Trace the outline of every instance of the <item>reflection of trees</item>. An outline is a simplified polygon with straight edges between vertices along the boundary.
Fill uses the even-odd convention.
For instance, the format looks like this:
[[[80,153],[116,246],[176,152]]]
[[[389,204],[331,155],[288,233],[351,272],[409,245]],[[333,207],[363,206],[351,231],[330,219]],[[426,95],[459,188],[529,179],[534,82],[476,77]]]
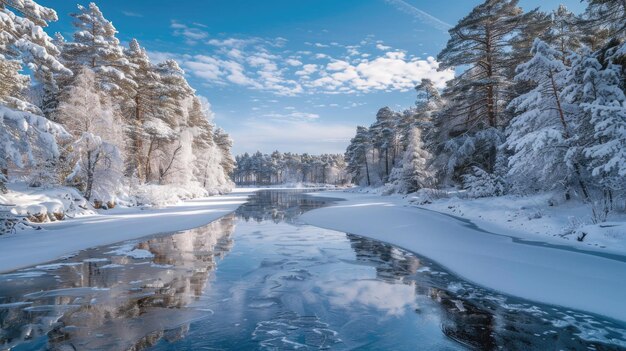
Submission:
[[[444,322],[442,326],[443,332],[450,337],[464,344],[481,349],[490,350],[495,346],[494,341],[491,335],[494,328],[493,323],[493,317],[490,312],[485,311],[464,301],[456,300],[443,290],[435,288],[430,284],[422,284],[414,277],[421,266],[420,259],[413,255],[388,244],[349,234],[348,238],[356,254],[357,260],[373,264],[377,273],[377,278],[398,283],[415,284],[415,290],[417,295],[427,296],[438,302],[444,312]],[[462,303],[463,308],[459,309],[458,303]]]
[[[259,222],[270,220],[276,223],[282,222],[293,223],[296,218],[305,212],[324,206],[326,202],[322,200],[301,195],[304,191],[270,191],[261,191],[257,192],[250,197],[248,202],[239,207],[236,212],[237,216],[247,221],[252,220]]]
[[[429,268],[433,267],[410,253],[398,249],[391,245],[348,234],[349,239],[358,261],[375,267],[377,278],[390,282],[407,284],[415,286],[415,295],[426,297],[437,303],[442,313],[442,332],[452,339],[473,349],[488,350],[535,350],[552,349],[583,350],[587,349],[612,350],[607,345],[583,340],[575,336],[578,331],[574,326],[560,328],[556,327],[545,319],[545,315],[506,308],[500,305],[504,301],[511,304],[516,303],[491,298],[494,294],[476,287],[466,291],[446,288],[459,281],[447,274],[433,274],[419,270],[425,263]]]
[[[160,339],[175,340],[185,335],[191,321],[202,316],[202,312],[187,308],[202,295],[211,272],[215,270],[218,260],[228,253],[232,247],[235,215],[230,215],[203,227],[171,235],[154,238],[138,244],[136,248],[150,251],[155,257],[144,262],[137,262],[127,256],[114,256],[108,262],[86,262],[73,266],[65,266],[55,271],[61,276],[60,281],[41,280],[42,293],[26,295],[33,305],[49,305],[53,306],[37,312],[16,309],[0,310],[0,344],[16,345],[27,342],[43,342],[53,349],[111,349],[138,350],[154,344]],[[10,294],[20,299],[25,293],[38,290],[32,286],[21,286]],[[111,264],[123,264],[124,268],[105,268]],[[4,287],[1,295],[7,295]]]

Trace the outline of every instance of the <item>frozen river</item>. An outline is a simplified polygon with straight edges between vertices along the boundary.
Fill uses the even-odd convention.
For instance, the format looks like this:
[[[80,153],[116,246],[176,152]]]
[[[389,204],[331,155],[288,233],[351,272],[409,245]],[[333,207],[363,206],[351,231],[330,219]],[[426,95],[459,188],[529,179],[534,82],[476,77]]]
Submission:
[[[0,275],[0,350],[142,350],[219,350],[238,349],[287,350],[291,349],[374,350],[536,350],[557,349],[580,350],[620,350],[626,343],[626,326],[621,323],[585,313],[530,302],[497,293],[463,281],[429,260],[393,246],[358,236],[301,224],[298,217],[302,213],[325,205],[324,200],[307,196],[300,191],[268,190],[257,193],[235,213],[203,227],[187,231],[151,237],[83,251],[59,261]]]

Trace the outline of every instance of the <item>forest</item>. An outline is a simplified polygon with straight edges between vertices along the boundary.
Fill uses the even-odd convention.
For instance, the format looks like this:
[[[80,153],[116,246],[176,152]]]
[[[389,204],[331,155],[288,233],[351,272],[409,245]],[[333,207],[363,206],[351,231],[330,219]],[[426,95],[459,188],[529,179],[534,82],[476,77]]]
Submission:
[[[401,111],[394,111],[387,107],[380,109],[369,127],[359,125],[346,153],[347,168],[354,184],[374,187],[385,186],[386,192],[410,193],[423,189],[461,187],[469,197],[484,197],[508,194],[529,194],[554,190],[566,199],[572,198],[601,204],[601,211],[608,212],[616,206],[623,208],[626,188],[626,70],[626,45],[623,40],[626,21],[626,5],[623,1],[590,0],[584,14],[575,15],[562,5],[550,13],[536,9],[525,13],[515,1],[493,1],[478,5],[449,31],[450,37],[445,47],[438,55],[439,69],[464,67],[440,92],[427,78],[416,87],[417,99],[414,107]]]
[[[236,156],[236,168],[233,174],[233,179],[237,185],[262,185],[293,184],[306,184],[304,183],[323,185],[348,185],[349,181],[346,171],[346,166],[344,155],[338,154],[308,155],[310,154],[283,153],[276,151],[269,155],[258,152],[251,155],[247,153]]]
[[[13,179],[25,179],[30,186],[46,188],[62,185],[74,187],[95,207],[113,207],[117,204],[158,203],[164,195],[176,198],[187,198],[228,192],[234,185],[229,178],[235,164],[230,152],[232,142],[228,134],[213,124],[210,103],[190,86],[177,62],[169,59],[157,64],[152,63],[145,49],[134,39],[124,48],[117,37],[117,30],[93,2],[86,6],[79,5],[72,15],[75,31],[68,41],[60,33],[50,36],[44,29],[49,22],[58,20],[57,13],[30,0],[1,0],[0,5],[0,142],[0,192],[7,192],[6,183]]]

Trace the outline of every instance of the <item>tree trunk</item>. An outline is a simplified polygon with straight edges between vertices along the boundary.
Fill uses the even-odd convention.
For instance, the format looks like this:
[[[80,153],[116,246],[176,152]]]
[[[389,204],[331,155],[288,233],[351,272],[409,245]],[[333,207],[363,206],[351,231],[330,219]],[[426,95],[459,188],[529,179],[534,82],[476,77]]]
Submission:
[[[560,99],[554,78],[554,75],[552,71],[550,71],[549,76],[551,83],[552,91],[556,102],[560,120],[563,127],[564,128],[563,135],[565,139],[570,139],[570,136],[561,103]],[[578,178],[578,181],[586,201],[590,199],[588,190],[586,185],[582,178],[581,168],[578,162],[574,160],[573,165],[576,174]]]
[[[366,156],[365,161],[366,172],[367,180],[367,185],[369,186],[371,185],[370,178],[368,163],[367,158]]]
[[[135,95],[135,116],[133,136],[133,147],[134,155],[132,156],[134,161],[133,170],[131,171],[136,171],[138,173],[136,175],[138,179],[143,179],[143,170],[142,159],[141,155],[143,146],[143,142],[140,131],[143,125],[143,117],[141,113],[140,102],[139,95]]]
[[[150,160],[152,153],[154,150],[154,145],[155,141],[152,137],[149,147],[148,152],[146,156],[145,163],[145,181],[146,183],[150,181],[151,175],[151,167]]]

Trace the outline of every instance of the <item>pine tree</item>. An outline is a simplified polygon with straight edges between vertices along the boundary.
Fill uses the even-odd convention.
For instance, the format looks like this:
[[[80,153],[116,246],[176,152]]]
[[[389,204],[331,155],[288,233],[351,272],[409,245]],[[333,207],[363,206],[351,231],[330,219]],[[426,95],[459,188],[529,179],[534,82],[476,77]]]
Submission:
[[[434,163],[441,172],[441,177],[446,181],[456,178],[470,170],[473,165],[477,165],[489,172],[494,171],[503,128],[508,124],[509,117],[506,107],[513,95],[511,69],[518,61],[513,48],[520,33],[527,28],[536,12],[524,14],[517,4],[518,0],[486,0],[475,8],[455,26],[449,31],[451,38],[438,56],[439,68],[468,67],[464,72],[448,83],[443,95],[446,105],[437,115],[435,123],[437,134],[435,138],[437,157]]]
[[[136,87],[129,74],[130,65],[116,36],[117,31],[111,22],[106,19],[96,4],[92,2],[86,7],[78,4],[78,12],[70,15],[75,18],[74,25],[77,29],[73,36],[73,42],[67,42],[63,47],[62,56],[65,62],[72,70],[77,71],[84,67],[92,69],[96,75],[96,80],[103,91],[118,96],[125,90]]]
[[[217,128],[214,132],[213,138],[214,142],[217,147],[219,151],[220,156],[220,165],[227,180],[233,172],[235,167],[235,161],[231,153],[233,142],[229,135],[221,128]],[[223,185],[227,187],[232,187],[229,181],[228,183]]]
[[[587,24],[587,28],[593,28],[598,31],[607,30],[609,35],[610,36],[622,34],[626,28],[626,3],[622,0],[587,0],[588,6],[584,15],[584,20],[583,24]]]
[[[583,179],[582,170],[578,162],[572,165],[575,176],[571,176],[566,163],[566,156],[572,147],[575,147],[571,126],[572,121],[563,108],[561,95],[563,87],[563,77],[567,69],[559,58],[559,52],[537,38],[532,49],[533,59],[517,67],[516,80],[533,82],[537,87],[512,101],[511,106],[517,114],[507,129],[507,138],[505,147],[514,152],[509,161],[509,176],[524,190],[537,185],[547,187],[553,187],[560,184],[567,189],[574,180],[578,182],[585,198],[590,197]]]
[[[563,5],[561,4],[553,13],[547,40],[546,41],[558,50],[559,54],[558,58],[565,64],[568,64],[567,59],[571,52],[577,49],[581,46],[580,39],[582,35],[580,32],[578,24],[579,22],[578,18]]]
[[[418,128],[413,128],[410,134],[410,141],[406,151],[405,151],[402,164],[402,189],[406,191],[407,193],[414,192],[422,188],[429,187],[432,185],[432,174],[428,168],[428,164],[431,157],[428,151],[425,150],[422,140],[421,130]]]
[[[129,48],[124,52],[130,63],[132,78],[136,84],[130,104],[130,109],[128,117],[128,133],[131,140],[129,148],[129,158],[127,164],[127,174],[137,177],[139,179],[145,179],[144,172],[146,168],[144,150],[144,139],[148,139],[144,132],[144,124],[149,117],[155,115],[158,107],[158,96],[155,91],[159,77],[149,59],[145,49],[140,46],[137,40],[133,39],[129,44]]]
[[[97,79],[94,72],[87,68],[83,68],[76,76],[73,85],[69,88],[67,96],[61,100],[58,110],[58,118],[76,138],[71,147],[72,151],[70,157],[73,161],[74,169],[68,177],[69,182],[79,185],[87,199],[102,201],[109,201],[114,200],[116,192],[121,184],[123,172],[123,156],[121,150],[123,146],[123,132],[119,121],[110,102],[99,94]]]
[[[40,110],[26,101],[22,93],[29,82],[28,77],[19,73],[25,64],[27,65],[36,79],[42,82],[56,73],[71,75],[71,73],[58,59],[59,52],[52,40],[43,29],[51,21],[57,21],[57,15],[54,10],[42,6],[31,0],[2,0],[0,4],[0,55],[0,102],[13,108],[40,114]]]
[[[376,115],[376,121],[371,125],[369,130],[372,135],[373,145],[378,151],[379,158],[382,162],[384,171],[383,179],[387,179],[389,175],[397,152],[397,148],[395,127],[397,116],[389,107],[384,107],[379,110]],[[392,163],[390,164],[390,158],[391,156]]]
[[[625,186],[624,179],[626,175],[626,98],[620,84],[619,67],[610,65],[599,72],[599,78],[594,100],[583,105],[584,109],[591,114],[591,122],[594,128],[596,143],[585,148],[584,152],[586,156],[590,158],[590,165],[594,177],[598,178],[600,183],[606,188],[624,190]]]
[[[183,71],[174,60],[168,60],[156,66],[155,71],[158,77],[152,90],[158,104],[154,108],[154,114],[145,117],[144,130],[148,136],[148,148],[144,162],[146,182],[157,180],[162,183],[170,171],[174,161],[182,149],[179,139],[182,130],[186,123],[184,116],[187,116],[187,100],[193,97],[194,92],[185,79]],[[154,170],[158,170],[158,174],[153,174]]]
[[[461,77],[462,81],[469,80],[474,82],[473,86],[467,91],[465,99],[470,101],[466,108],[474,112],[473,121],[484,120],[487,127],[498,127],[505,124],[502,114],[507,100],[503,95],[507,93],[509,83],[506,71],[514,59],[508,49],[511,41],[530,17],[517,6],[518,0],[486,0],[484,3],[474,8],[471,12],[449,31],[451,38],[438,56],[439,68],[445,69],[457,66],[469,66],[468,70]]]
[[[368,155],[370,147],[370,132],[366,127],[358,126],[355,137],[351,141],[347,149],[346,158],[348,164],[347,171],[352,177],[355,184],[360,184],[364,183],[368,186],[372,185],[371,179],[370,168],[368,161]],[[363,170],[365,170],[365,174],[363,174]]]

